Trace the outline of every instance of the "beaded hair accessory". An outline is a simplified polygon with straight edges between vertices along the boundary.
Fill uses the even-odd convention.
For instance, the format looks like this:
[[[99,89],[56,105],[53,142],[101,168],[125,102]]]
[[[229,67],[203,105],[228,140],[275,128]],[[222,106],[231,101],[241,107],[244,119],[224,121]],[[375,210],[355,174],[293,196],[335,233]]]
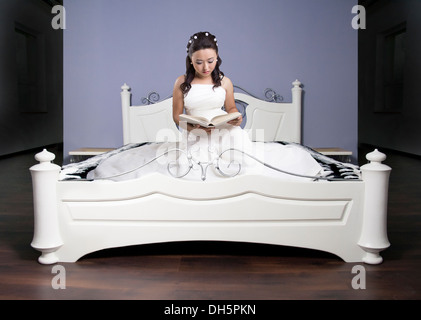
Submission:
[[[194,35],[190,37],[188,44],[186,48],[186,51],[189,52],[189,48],[190,50],[191,45],[194,41],[198,39],[198,34],[194,34]],[[216,46],[218,46],[218,45],[216,37],[215,36],[213,41],[215,42]],[[204,34],[207,38],[210,34],[208,32],[205,32]]]

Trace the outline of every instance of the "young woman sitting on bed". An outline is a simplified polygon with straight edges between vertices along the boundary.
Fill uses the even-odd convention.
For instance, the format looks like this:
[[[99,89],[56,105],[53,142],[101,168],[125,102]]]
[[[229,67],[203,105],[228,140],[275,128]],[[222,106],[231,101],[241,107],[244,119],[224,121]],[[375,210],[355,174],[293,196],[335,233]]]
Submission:
[[[175,83],[173,93],[173,113],[174,121],[179,125],[179,115],[183,113],[185,108],[192,113],[193,108],[185,104],[185,99],[190,102],[188,94],[194,85],[206,85],[205,91],[210,85],[214,91],[219,87],[222,88],[221,99],[222,105],[219,104],[213,105],[214,101],[209,100],[210,107],[208,109],[217,114],[224,113],[220,107],[225,105],[225,110],[229,113],[238,112],[235,103],[232,81],[220,71],[219,67],[222,61],[218,54],[218,49],[217,40],[214,36],[207,32],[201,32],[192,36],[189,41],[187,47],[188,54],[186,58],[186,74],[178,77]],[[213,128],[207,128],[197,125],[187,124],[187,130],[200,129],[211,132]],[[227,123],[236,126],[240,126],[242,122],[242,117],[240,117]],[[193,90],[197,90],[197,86],[195,86]]]
[[[179,153],[167,153],[165,157],[161,157],[140,169],[136,169],[139,165],[147,163],[155,157],[175,148],[184,150],[194,159],[196,163],[184,178],[195,180],[226,177],[218,168],[222,165],[214,160],[218,158],[225,160],[225,169],[235,173],[237,169],[239,174],[265,174],[291,180],[303,178],[273,170],[257,161],[253,157],[273,167],[299,175],[316,176],[323,170],[318,162],[307,152],[303,149],[293,145],[284,145],[276,142],[270,143],[251,142],[247,132],[240,127],[243,119],[241,115],[224,126],[215,128],[206,128],[199,125],[192,125],[180,120],[180,114],[184,113],[194,116],[200,116],[209,119],[222,114],[238,112],[235,103],[232,81],[219,70],[222,60],[219,55],[217,38],[209,32],[200,32],[191,36],[187,44],[186,73],[177,78],[173,90],[173,119],[184,133],[182,141],[177,143],[153,143],[123,152],[105,160],[87,176],[94,179],[110,177],[114,180],[124,180],[136,178],[151,172],[161,172],[168,175],[168,164],[178,162],[176,166],[180,170],[189,166],[189,160],[182,160]],[[202,164],[206,164],[205,173]],[[223,152],[230,149],[236,149],[228,152]]]

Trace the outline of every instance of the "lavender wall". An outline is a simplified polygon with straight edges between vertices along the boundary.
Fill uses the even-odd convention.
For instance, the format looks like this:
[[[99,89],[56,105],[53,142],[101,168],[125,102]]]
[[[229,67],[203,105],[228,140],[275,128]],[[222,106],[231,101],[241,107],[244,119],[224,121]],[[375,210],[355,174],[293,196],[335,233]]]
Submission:
[[[208,30],[217,36],[223,62],[221,69],[234,83],[262,97],[265,89],[271,87],[283,96],[286,101],[291,101],[291,83],[297,78],[304,84],[303,143],[313,147],[335,146],[350,149],[357,155],[357,31],[351,27],[352,14],[351,10],[357,0],[224,0],[203,1],[199,0],[164,0],[152,1],[130,0],[68,0],[64,2],[67,15],[67,28],[64,33],[64,153],[79,147],[117,147],[123,144],[120,102],[120,87],[125,82],[132,87],[133,103],[139,103],[148,92],[157,90],[163,98],[171,94],[175,78],[184,73],[185,49],[189,36],[198,31]]]

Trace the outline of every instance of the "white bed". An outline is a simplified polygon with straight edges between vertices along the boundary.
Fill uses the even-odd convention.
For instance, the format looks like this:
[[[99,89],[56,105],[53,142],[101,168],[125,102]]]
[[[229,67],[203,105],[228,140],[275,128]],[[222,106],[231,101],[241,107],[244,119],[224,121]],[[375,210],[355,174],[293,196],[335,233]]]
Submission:
[[[390,246],[387,235],[387,217],[388,183],[390,168],[382,163],[387,156],[376,150],[366,156],[369,162],[361,167],[362,179],[357,181],[285,181],[261,175],[241,175],[219,181],[190,181],[156,173],[136,179],[116,182],[108,180],[60,180],[60,173],[62,168],[52,163],[55,155],[45,150],[34,156],[40,163],[30,168],[33,181],[34,205],[34,235],[31,246],[42,253],[38,260],[43,264],[62,262],[75,262],[86,254],[107,248],[175,241],[228,241],[261,243],[308,248],[330,252],[347,262],[382,263],[382,258],[379,253]],[[301,84],[296,80],[293,84],[291,103],[263,101],[242,93],[235,93],[235,98],[248,104],[246,128],[255,140],[301,142]],[[130,89],[125,83],[121,91],[124,140],[124,145],[143,142],[157,142],[170,139],[179,140],[179,132],[172,119],[172,98],[147,106],[132,106]]]

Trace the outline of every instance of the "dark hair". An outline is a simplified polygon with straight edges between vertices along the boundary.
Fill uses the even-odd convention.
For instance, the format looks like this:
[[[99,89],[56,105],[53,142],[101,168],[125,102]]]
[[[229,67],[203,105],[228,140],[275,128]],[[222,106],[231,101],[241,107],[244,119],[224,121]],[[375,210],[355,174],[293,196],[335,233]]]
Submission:
[[[200,32],[191,36],[187,45],[187,49],[186,66],[185,81],[180,85],[180,89],[182,90],[183,94],[187,94],[191,88],[191,83],[195,76],[195,70],[192,64],[191,58],[193,53],[199,50],[204,49],[214,49],[217,54],[217,61],[216,66],[211,75],[214,84],[214,88],[221,86],[221,81],[224,75],[219,69],[220,64],[221,65],[222,61],[218,53],[218,46],[217,41],[215,36],[208,32]]]

